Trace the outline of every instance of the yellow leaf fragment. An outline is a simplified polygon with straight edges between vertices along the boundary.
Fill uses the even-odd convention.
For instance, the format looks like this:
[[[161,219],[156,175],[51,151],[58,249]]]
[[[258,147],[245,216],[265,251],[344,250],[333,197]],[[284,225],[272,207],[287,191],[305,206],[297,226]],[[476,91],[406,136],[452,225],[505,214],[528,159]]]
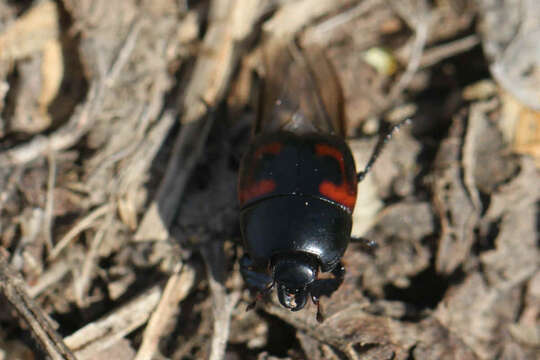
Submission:
[[[379,73],[386,76],[390,76],[394,74],[398,69],[398,65],[396,59],[394,55],[388,51],[382,48],[378,47],[372,47],[364,53],[364,61],[374,68]]]

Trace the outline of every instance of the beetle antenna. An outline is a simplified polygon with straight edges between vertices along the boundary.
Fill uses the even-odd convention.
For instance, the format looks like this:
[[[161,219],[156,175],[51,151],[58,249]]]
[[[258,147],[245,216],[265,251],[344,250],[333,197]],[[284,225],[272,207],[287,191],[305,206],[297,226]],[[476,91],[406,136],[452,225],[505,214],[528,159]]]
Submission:
[[[408,118],[392,126],[388,132],[384,136],[380,137],[376,145],[370,158],[363,171],[359,172],[357,175],[357,182],[361,182],[369,172],[371,168],[382,152],[386,144],[390,141],[394,134],[396,132],[404,125],[410,124],[411,120],[412,119]]]

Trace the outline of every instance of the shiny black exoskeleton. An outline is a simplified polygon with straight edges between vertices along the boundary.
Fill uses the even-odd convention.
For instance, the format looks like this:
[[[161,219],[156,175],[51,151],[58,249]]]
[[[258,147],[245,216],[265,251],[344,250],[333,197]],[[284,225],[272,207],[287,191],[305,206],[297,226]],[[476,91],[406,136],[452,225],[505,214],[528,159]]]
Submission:
[[[266,71],[259,116],[254,128],[254,138],[241,163],[238,188],[241,210],[240,221],[245,253],[240,262],[242,276],[249,286],[258,290],[258,299],[276,287],[280,303],[294,312],[303,309],[309,297],[318,306],[317,319],[323,321],[318,301],[321,295],[330,296],[343,282],[345,271],[341,259],[351,239],[352,214],[356,200],[357,185],[369,170],[392,133],[380,140],[363,172],[357,174],[351,152],[344,140],[345,133],[342,94],[333,70],[321,51],[302,52],[293,45],[283,46],[270,45],[266,49]],[[330,272],[334,278],[318,279],[319,272]],[[367,249],[374,246],[373,242],[362,240]]]

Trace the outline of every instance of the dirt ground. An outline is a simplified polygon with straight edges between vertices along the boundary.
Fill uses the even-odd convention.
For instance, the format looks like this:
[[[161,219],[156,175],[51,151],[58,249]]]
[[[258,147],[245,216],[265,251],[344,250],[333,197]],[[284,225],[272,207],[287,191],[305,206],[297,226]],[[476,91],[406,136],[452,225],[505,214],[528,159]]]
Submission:
[[[540,359],[540,3],[534,0],[118,0],[0,1],[0,359]],[[238,260],[242,254],[236,186],[240,159],[248,145],[264,75],[264,47],[271,38],[301,49],[321,48],[334,67],[343,90],[349,142],[360,170],[366,163],[380,134],[407,117],[412,121],[393,136],[368,177],[359,185],[352,233],[378,242],[378,249],[370,256],[351,243],[343,259],[347,272],[343,285],[332,296],[321,299],[325,322],[317,323],[313,303],[296,313],[280,306],[274,293],[246,312],[254,296],[246,287],[239,272]]]

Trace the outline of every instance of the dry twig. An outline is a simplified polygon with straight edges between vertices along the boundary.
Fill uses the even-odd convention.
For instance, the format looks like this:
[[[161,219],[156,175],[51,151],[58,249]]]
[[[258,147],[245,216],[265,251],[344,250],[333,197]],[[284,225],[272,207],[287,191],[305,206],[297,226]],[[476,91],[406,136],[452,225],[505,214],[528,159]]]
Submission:
[[[352,8],[342,12],[308,29],[303,36],[307,42],[319,42],[323,39],[325,34],[340,26],[341,26],[368,12],[375,6],[382,2],[379,0],[368,0],[360,2],[360,3]]]
[[[160,286],[156,285],[129,303],[113,312],[102,319],[90,323],[73,334],[64,339],[67,345],[75,352],[78,359],[91,358],[96,353],[111,346],[128,334],[139,327],[146,322],[157,305],[159,301],[161,290]]]
[[[442,61],[443,60],[467,51],[478,45],[480,41],[479,40],[478,36],[473,34],[438,46],[431,47],[428,49],[426,49],[422,56],[420,63],[420,68],[427,68],[432,66]]]
[[[415,15],[408,21],[413,27],[415,31],[415,37],[412,46],[410,57],[405,71],[394,85],[390,91],[387,103],[390,104],[394,102],[404,90],[405,90],[412,80],[420,65],[424,48],[427,40],[431,19],[426,1],[422,0],[416,8],[411,10]],[[403,11],[401,11],[402,16],[406,19],[408,17],[403,15]]]
[[[49,260],[51,261],[55,260],[65,247],[67,247],[72,240],[76,238],[76,236],[86,229],[93,225],[94,222],[100,217],[112,210],[112,204],[105,204],[98,208],[93,211],[85,217],[78,222],[69,232],[65,234],[52,250],[49,256]]]
[[[88,303],[86,294],[91,284],[92,276],[95,270],[95,266],[98,259],[98,251],[108,229],[110,228],[113,221],[114,212],[110,211],[105,214],[106,217],[94,236],[90,244],[90,248],[86,255],[82,266],[82,270],[78,279],[74,284],[75,292],[75,296],[77,303],[80,308],[84,308],[88,306]]]
[[[54,330],[50,323],[46,314],[35,304],[26,291],[26,287],[23,282],[15,272],[11,269],[7,260],[7,254],[0,249],[0,290],[7,300],[14,308],[22,319],[27,323],[32,333],[39,342],[50,357],[55,360],[65,359],[76,360],[70,349],[64,343],[61,336]]]
[[[54,189],[56,181],[56,158],[55,154],[51,152],[48,157],[49,168],[48,171],[47,194],[43,226],[45,238],[45,242],[49,251],[53,248],[52,232],[52,228],[54,223],[54,217],[53,213],[54,205]]]
[[[214,319],[213,333],[209,360],[219,360],[224,358],[225,350],[229,336],[231,316],[233,309],[238,301],[241,293],[237,291],[227,294],[224,284],[225,278],[225,260],[222,242],[212,241],[201,248],[202,253],[206,263],[209,285],[212,296],[212,308]]]
[[[152,359],[158,351],[159,340],[164,336],[167,326],[170,322],[172,317],[177,313],[179,302],[183,300],[189,293],[195,281],[195,271],[190,265],[178,265],[177,270],[169,279],[161,297],[159,303],[154,312],[149,319],[148,324],[144,332],[142,343],[137,353],[136,360]]]

